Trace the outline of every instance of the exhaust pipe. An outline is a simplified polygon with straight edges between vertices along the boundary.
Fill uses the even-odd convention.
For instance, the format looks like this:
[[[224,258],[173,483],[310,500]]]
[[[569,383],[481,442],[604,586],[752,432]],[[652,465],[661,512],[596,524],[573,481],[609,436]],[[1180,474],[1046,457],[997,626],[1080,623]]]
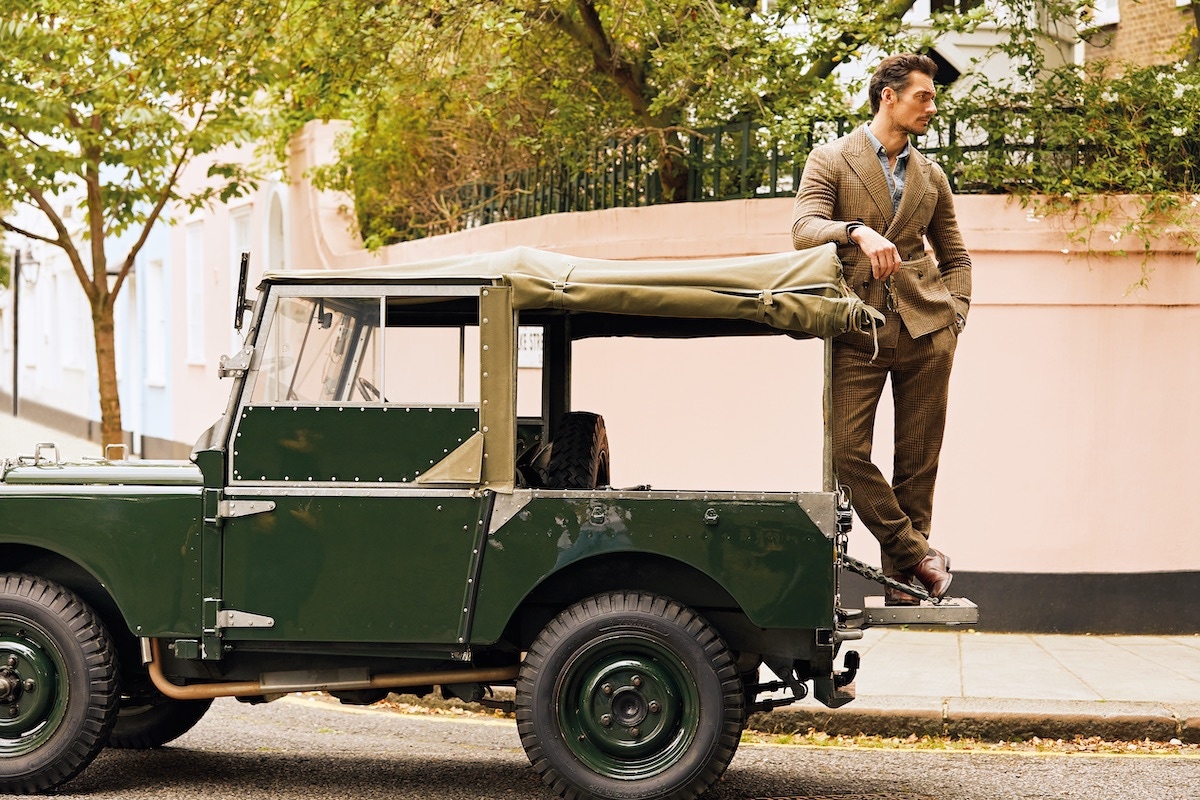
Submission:
[[[308,671],[265,674],[257,681],[207,683],[182,686],[168,681],[162,670],[160,644],[158,639],[145,640],[150,646],[148,669],[152,683],[165,696],[178,700],[199,700],[223,697],[251,697],[307,691],[386,689],[459,683],[496,683],[514,681],[519,676],[520,665],[487,668],[371,675],[364,669]]]

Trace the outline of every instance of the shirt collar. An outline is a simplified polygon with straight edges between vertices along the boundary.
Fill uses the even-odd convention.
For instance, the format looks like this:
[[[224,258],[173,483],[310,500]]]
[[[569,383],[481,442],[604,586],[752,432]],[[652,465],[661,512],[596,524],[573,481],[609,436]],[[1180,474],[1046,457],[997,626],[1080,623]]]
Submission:
[[[882,144],[873,133],[868,125],[864,125],[864,129],[872,145],[873,150],[879,157],[886,157],[886,150]],[[899,160],[905,160],[909,157],[911,150],[911,142],[906,140],[905,146],[896,158]]]

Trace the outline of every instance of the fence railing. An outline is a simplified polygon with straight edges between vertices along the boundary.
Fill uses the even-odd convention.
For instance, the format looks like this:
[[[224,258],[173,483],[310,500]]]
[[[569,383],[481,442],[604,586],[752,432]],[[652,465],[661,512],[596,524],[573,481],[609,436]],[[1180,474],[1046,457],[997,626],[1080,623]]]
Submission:
[[[462,209],[456,229],[471,228],[490,223],[557,213],[652,205],[668,202],[658,171],[657,152],[642,135],[621,141],[612,140],[595,149],[584,166],[571,170],[559,164],[508,173],[500,180],[463,185],[450,199],[454,207]],[[691,202],[791,196],[797,191],[805,159],[813,147],[845,134],[855,124],[846,120],[817,121],[800,141],[785,141],[773,135],[768,128],[750,120],[679,133],[683,149],[677,154],[687,165],[686,191],[681,199]],[[1029,157],[1029,145],[1016,147],[988,141],[978,128],[943,119],[919,143],[920,151],[936,160],[953,161],[943,165],[955,192],[988,192],[990,188],[959,181],[964,159]]]

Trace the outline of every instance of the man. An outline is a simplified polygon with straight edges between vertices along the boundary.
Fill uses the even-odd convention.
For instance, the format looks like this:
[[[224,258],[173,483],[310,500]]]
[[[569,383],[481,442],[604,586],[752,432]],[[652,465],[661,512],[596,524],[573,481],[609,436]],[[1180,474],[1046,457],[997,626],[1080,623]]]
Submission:
[[[924,134],[935,111],[934,61],[925,55],[905,54],[884,58],[868,84],[873,120],[836,141],[814,149],[807,160],[793,210],[792,241],[797,249],[836,242],[846,284],[886,317],[876,340],[871,333],[846,333],[836,339],[833,348],[833,459],[839,482],[849,487],[855,512],[881,543],[883,573],[903,583],[917,581],[934,597],[942,597],[951,583],[950,559],[929,545],[934,487],[946,416],[949,378],[958,336],[966,324],[971,292],[971,262],[956,221],[950,188],[943,170],[912,147],[908,136]],[[871,460],[873,430],[879,398],[890,376],[895,408],[895,457],[890,485]],[[887,587],[884,601],[894,606],[920,602],[906,593]]]

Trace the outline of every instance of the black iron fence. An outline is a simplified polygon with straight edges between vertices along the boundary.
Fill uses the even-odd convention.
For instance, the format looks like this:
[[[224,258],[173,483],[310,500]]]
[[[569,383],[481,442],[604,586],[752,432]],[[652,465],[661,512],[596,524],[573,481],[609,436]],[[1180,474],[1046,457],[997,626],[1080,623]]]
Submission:
[[[644,136],[607,142],[593,151],[587,163],[573,170],[559,164],[508,173],[499,181],[474,183],[460,188],[450,200],[461,212],[457,229],[554,213],[652,205],[681,200],[691,202],[793,196],[798,187],[805,159],[813,147],[842,135],[855,124],[844,119],[814,123],[800,140],[781,140],[763,125],[749,121],[679,133],[682,150],[674,155],[687,165],[686,186],[680,198],[668,198],[660,179],[657,151]],[[919,142],[921,151],[942,164],[956,192],[993,191],[989,187],[959,180],[965,162],[982,158],[1025,158],[1025,153],[987,141],[981,130],[944,119]]]

